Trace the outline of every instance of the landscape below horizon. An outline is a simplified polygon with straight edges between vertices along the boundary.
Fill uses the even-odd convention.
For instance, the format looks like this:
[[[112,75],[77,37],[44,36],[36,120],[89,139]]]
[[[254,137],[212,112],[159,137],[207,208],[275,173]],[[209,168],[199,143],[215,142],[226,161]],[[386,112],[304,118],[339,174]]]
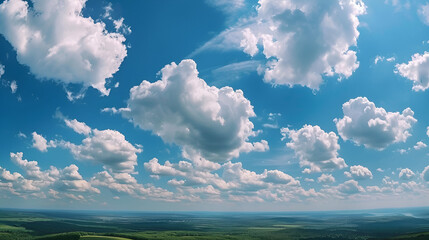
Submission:
[[[407,209],[385,209],[350,211],[305,212],[143,212],[117,211],[83,211],[0,209],[0,240],[57,240],[104,240],[143,240],[180,239],[184,240],[199,239],[206,239],[210,240],[219,239],[306,239],[359,239],[363,240],[388,239],[429,239],[429,208],[411,208]]]

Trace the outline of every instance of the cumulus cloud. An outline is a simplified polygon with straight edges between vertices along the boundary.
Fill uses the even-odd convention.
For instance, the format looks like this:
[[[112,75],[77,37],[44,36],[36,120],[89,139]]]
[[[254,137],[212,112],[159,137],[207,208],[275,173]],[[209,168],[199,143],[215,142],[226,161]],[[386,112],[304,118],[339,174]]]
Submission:
[[[415,174],[413,171],[407,168],[403,169],[402,168],[399,174],[399,178],[403,180],[409,180],[413,178],[414,178]]]
[[[341,119],[334,119],[339,134],[345,141],[350,140],[359,145],[363,145],[368,148],[382,150],[394,143],[403,142],[411,135],[409,131],[413,124],[418,121],[413,117],[414,113],[410,108],[406,108],[402,113],[396,112],[388,112],[383,108],[377,108],[374,103],[369,101],[366,97],[358,97],[343,104],[342,110],[343,108],[344,117]]]
[[[29,66],[31,72],[39,79],[51,79],[66,84],[74,83],[81,84],[86,88],[90,86],[98,90],[104,95],[109,95],[110,90],[105,87],[106,79],[112,77],[118,70],[127,53],[124,43],[125,39],[122,34],[107,32],[104,23],[82,15],[86,0],[72,0],[68,1],[58,0],[33,0],[31,8],[26,0],[6,0],[0,6],[0,33],[9,41],[16,51],[18,61],[22,64]]]
[[[317,1],[301,1],[297,0],[291,1],[265,0],[259,2],[255,23],[242,30],[242,40],[240,45],[244,51],[252,56],[256,54],[260,45],[267,62],[264,71],[264,81],[277,85],[300,85],[318,90],[323,81],[323,76],[331,76],[338,75],[339,79],[350,77],[359,65],[355,51],[350,48],[356,46],[359,33],[357,29],[359,25],[358,16],[364,14],[366,7],[361,0]]]
[[[356,180],[360,180],[371,179],[373,178],[372,172],[367,168],[360,165],[350,166],[350,170],[349,172],[345,172],[345,175],[352,178]]]
[[[412,81],[413,85],[412,90],[417,91],[425,91],[429,86],[429,52],[425,51],[423,54],[415,53],[412,57],[411,61],[407,63],[397,64],[395,66],[396,68],[395,73],[399,74],[404,77]]]
[[[148,198],[159,200],[168,201],[173,200],[173,193],[166,190],[158,187],[150,186],[145,187],[144,185],[138,183],[134,177],[127,173],[110,173],[105,171],[95,174],[91,180],[91,184],[97,186],[105,187],[111,190],[115,193],[125,193],[135,197],[143,199]]]
[[[47,141],[44,137],[40,135],[35,132],[32,133],[33,140],[33,144],[32,146],[40,151],[45,152],[47,151]]]
[[[365,192],[364,188],[358,184],[358,182],[354,180],[349,180],[337,186],[337,190],[341,193],[346,194],[354,194],[362,192]]]
[[[58,199],[63,197],[67,194],[72,194],[69,192],[101,193],[98,189],[94,187],[88,182],[84,180],[78,171],[78,167],[73,164],[62,169],[58,169],[52,165],[48,170],[41,170],[37,161],[30,161],[23,158],[23,152],[16,153],[10,153],[10,160],[25,171],[25,176],[18,173],[12,173],[0,167],[0,185],[5,182],[9,184],[9,191],[17,195],[25,197],[29,194],[46,199],[45,191],[54,198]]]
[[[68,142],[62,142],[61,145],[69,149],[75,158],[82,160],[94,161],[103,164],[105,168],[112,172],[121,172],[130,173],[134,172],[134,168],[137,163],[137,154],[142,152],[141,149],[134,146],[126,140],[124,135],[117,131],[108,129],[106,130],[101,130],[93,129],[92,134],[83,140],[82,144],[78,145]]]
[[[249,138],[257,134],[253,131],[254,124],[248,119],[255,116],[251,102],[245,98],[241,90],[234,90],[229,87],[218,88],[208,86],[204,80],[199,78],[196,63],[192,60],[184,60],[179,64],[172,63],[161,69],[161,80],[154,82],[144,81],[138,86],[131,88],[127,108],[110,111],[115,112],[120,111],[124,117],[129,119],[136,125],[143,129],[151,131],[168,143],[174,143],[182,147],[188,155],[200,155],[206,159],[217,161],[224,161],[239,156],[239,152],[262,151],[268,150],[268,144],[265,140],[258,143],[247,142]]]
[[[52,147],[56,147],[56,145],[54,141],[49,141],[49,142],[41,135],[37,134],[37,132],[33,132],[32,135],[32,146],[42,152],[46,152],[48,148]]]
[[[326,184],[332,183],[335,182],[335,178],[331,175],[333,174],[323,174],[319,177],[317,178],[319,179],[317,179],[319,183]]]
[[[288,138],[291,140],[285,145],[294,150],[297,157],[299,158],[301,167],[310,167],[306,169],[307,173],[313,172],[330,171],[337,169],[341,169],[347,166],[343,158],[338,156],[338,151],[341,147],[338,143],[338,136],[333,132],[326,133],[318,126],[305,125],[300,130],[291,130],[287,128],[282,128],[281,131],[283,139]]]

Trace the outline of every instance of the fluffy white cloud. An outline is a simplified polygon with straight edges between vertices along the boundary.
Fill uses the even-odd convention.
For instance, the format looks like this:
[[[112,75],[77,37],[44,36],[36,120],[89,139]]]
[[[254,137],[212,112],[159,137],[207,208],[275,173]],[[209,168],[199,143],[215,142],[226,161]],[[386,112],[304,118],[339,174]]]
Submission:
[[[164,165],[162,165],[158,163],[158,159],[154,158],[148,162],[144,163],[144,165],[145,169],[153,175],[170,176],[184,176],[186,171],[191,167],[190,163],[183,161],[179,162],[178,166],[175,166],[168,161],[166,161]]]
[[[372,172],[367,168],[360,165],[354,165],[356,166],[351,166],[349,172],[345,172],[345,175],[354,179],[357,180],[372,179],[373,177]]]
[[[408,79],[413,81],[413,85],[412,89],[415,91],[425,91],[429,86],[429,52],[425,52],[422,54],[417,53],[412,56],[412,59],[408,63],[396,64],[396,68],[395,72]]]
[[[73,83],[82,84],[85,88],[90,86],[98,90],[104,95],[108,95],[110,90],[105,87],[106,79],[112,77],[118,70],[123,60],[127,54],[124,36],[118,33],[108,33],[103,22],[95,21],[89,17],[83,17],[82,13],[86,0],[33,0],[31,9],[26,1],[21,0],[6,0],[0,6],[0,32],[11,44],[17,52],[17,58],[20,63],[27,65],[35,76],[41,79],[52,79],[66,84]]]
[[[429,25],[429,3],[424,4],[426,5],[421,5],[418,9],[417,11],[420,18],[424,24]]]
[[[396,112],[388,112],[382,108],[377,108],[374,103],[369,101],[366,97],[358,97],[343,104],[342,110],[343,108],[344,117],[341,119],[334,119],[339,135],[345,140],[350,140],[359,145],[363,145],[368,148],[382,150],[391,144],[401,142],[405,142],[408,137],[412,135],[409,132],[412,126],[417,120],[413,117],[414,113],[410,108],[406,108],[402,113]]]
[[[12,173],[9,171],[1,167],[0,168],[0,178],[6,181],[15,181],[21,177],[22,177],[22,175],[16,172]]]
[[[421,141],[419,141],[419,143],[418,141],[414,147],[412,147],[416,150],[419,150],[427,147],[427,145]]]
[[[305,170],[307,173],[325,171],[331,171],[337,169],[341,169],[347,166],[343,158],[338,157],[338,151],[341,147],[338,143],[338,136],[333,132],[326,133],[318,126],[305,125],[300,130],[291,130],[287,128],[282,128],[281,131],[283,139],[288,138],[292,140],[285,145],[294,150],[297,157],[299,158],[301,167],[311,167]]]
[[[335,182],[335,178],[330,174],[323,174],[319,177],[317,178],[319,179],[317,179],[319,183],[327,184]]]
[[[263,174],[261,174],[265,177],[262,179],[266,182],[274,183],[278,184],[282,184],[299,185],[300,183],[291,176],[281,171],[277,170],[265,170]]]
[[[168,201],[173,200],[173,193],[161,188],[150,186],[146,187],[141,184],[137,183],[137,181],[134,177],[127,173],[115,173],[111,174],[106,171],[104,171],[96,174],[90,181],[92,185],[105,187],[108,188],[116,193],[124,193],[129,194],[135,197],[143,199],[147,197],[157,200]]]
[[[47,140],[41,135],[37,134],[37,132],[33,132],[32,134],[33,140],[33,144],[32,146],[42,152],[46,152],[48,147]]]
[[[124,116],[143,129],[151,131],[162,138],[165,142],[172,143],[182,146],[184,151],[189,155],[200,155],[208,160],[223,161],[239,156],[239,152],[264,151],[268,149],[268,145],[266,141],[255,143],[248,142],[248,138],[254,136],[253,125],[249,118],[255,116],[252,105],[244,96],[241,90],[234,91],[231,87],[218,88],[208,86],[204,80],[199,78],[196,63],[192,60],[183,60],[179,65],[172,63],[164,67],[161,71],[161,80],[154,82],[144,81],[138,86],[131,88],[127,107],[119,110]]]
[[[403,169],[402,168],[399,174],[399,178],[403,180],[408,180],[412,179],[415,175],[415,173],[411,170],[407,168]]]
[[[120,173],[121,172],[130,173],[134,172],[134,168],[137,163],[137,153],[143,152],[141,149],[134,146],[126,140],[124,135],[117,131],[108,129],[106,130],[101,130],[93,129],[92,134],[83,140],[81,145],[77,145],[67,142],[62,142],[61,145],[69,149],[76,159],[87,160],[97,162],[103,164],[105,168],[112,172]]]
[[[242,31],[242,40],[240,44],[244,51],[252,56],[258,52],[258,46],[262,48],[267,61],[264,71],[264,81],[277,85],[300,85],[318,90],[323,81],[323,76],[339,75],[339,79],[350,77],[359,65],[355,51],[350,48],[356,46],[359,33],[357,29],[359,25],[358,16],[364,14],[366,7],[361,0],[337,0],[321,1],[313,0],[309,1],[293,0],[260,0],[257,9],[257,16],[253,23],[248,25]]]
[[[22,152],[19,152],[15,153],[10,153],[10,159],[17,165],[25,171],[26,173],[27,178],[34,180],[40,180],[44,181],[51,182],[54,180],[56,169],[54,168],[50,171],[41,171],[37,161],[29,161],[25,159],[23,159],[23,154]]]
[[[81,134],[88,135],[92,132],[91,128],[84,123],[85,122],[80,122],[75,119],[71,120],[67,119],[64,119],[65,124],[70,128],[74,130],[76,133]]]
[[[346,194],[354,194],[362,192],[365,192],[364,188],[358,184],[358,182],[354,180],[349,180],[337,186],[337,190],[341,193]]]
[[[33,197],[35,193],[37,197],[46,198],[45,191],[49,190],[47,194],[57,199],[63,197],[71,192],[100,193],[98,189],[93,187],[90,183],[83,179],[79,172],[77,166],[73,164],[62,169],[57,169],[56,167],[52,166],[47,170],[42,171],[37,161],[30,161],[23,159],[23,155],[22,151],[17,153],[10,153],[10,160],[13,162],[25,171],[25,177],[19,173],[14,173],[12,174],[7,170],[0,167],[0,185],[5,182],[9,184],[9,191],[15,194],[25,197],[30,193]]]
[[[72,164],[59,171],[59,178],[54,184],[54,188],[59,191],[61,192],[65,192],[69,191],[74,192],[87,192],[100,193],[100,190],[92,186],[88,181],[84,180],[78,171],[79,169],[76,165]]]

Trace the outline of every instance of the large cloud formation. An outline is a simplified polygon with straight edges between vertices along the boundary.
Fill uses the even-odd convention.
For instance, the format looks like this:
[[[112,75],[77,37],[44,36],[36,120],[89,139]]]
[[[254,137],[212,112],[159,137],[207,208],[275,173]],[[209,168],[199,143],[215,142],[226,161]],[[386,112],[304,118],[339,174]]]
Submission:
[[[429,88],[429,52],[425,52],[422,54],[417,53],[412,56],[412,59],[408,63],[396,64],[396,68],[395,72],[408,79],[413,81],[413,85],[412,89],[415,91],[424,91]]]
[[[366,7],[361,0],[328,0],[324,1],[312,0],[307,1],[295,0],[260,0],[257,9],[258,14],[254,22],[242,30],[242,40],[239,44],[247,54],[254,56],[259,50],[259,45],[262,45],[264,55],[268,60],[264,70],[264,81],[277,85],[301,85],[317,90],[323,81],[322,77],[338,75],[339,79],[350,77],[359,65],[355,51],[350,48],[356,46],[359,33],[357,29],[359,25],[358,16],[364,14]]]
[[[165,142],[172,143],[182,146],[185,153],[189,155],[200,155],[207,159],[217,161],[224,161],[239,156],[239,152],[264,151],[268,150],[268,144],[265,140],[258,143],[248,143],[248,138],[256,135],[253,130],[254,124],[248,119],[255,116],[251,102],[244,97],[242,90],[234,90],[230,87],[217,88],[213,86],[208,86],[204,80],[199,78],[196,63],[192,60],[184,60],[179,64],[172,63],[161,69],[161,80],[151,83],[145,80],[138,86],[131,88],[127,108],[120,109],[124,117],[128,118],[136,125],[143,129],[151,131],[162,138]]]
[[[369,101],[366,97],[358,97],[343,104],[342,110],[343,108],[344,117],[341,119],[334,119],[339,135],[345,140],[350,140],[359,145],[363,145],[368,148],[382,150],[391,144],[401,142],[405,142],[407,138],[412,135],[409,132],[413,124],[418,121],[413,117],[414,113],[410,108],[406,108],[402,113],[396,112],[388,112],[382,108],[377,108],[374,103]]]
[[[118,33],[108,33],[103,22],[95,21],[89,17],[83,17],[82,13],[86,0],[32,0],[32,7],[24,0],[6,0],[0,6],[0,32],[11,44],[16,49],[18,62],[28,66],[33,74],[40,79],[52,79],[66,84],[73,83],[82,84],[85,88],[90,86],[98,90],[104,95],[109,95],[110,89],[105,88],[106,78],[111,78],[118,70],[127,53],[124,43],[125,39],[123,35]]]
[[[308,173],[312,172],[331,171],[337,169],[341,169],[347,166],[343,158],[338,156],[338,151],[341,147],[338,143],[338,136],[333,132],[326,133],[318,126],[304,125],[300,130],[291,130],[287,128],[282,128],[281,132],[284,137],[283,139],[288,138],[291,140],[285,145],[295,151],[296,156],[299,158],[301,167],[307,166],[309,169],[303,170]]]

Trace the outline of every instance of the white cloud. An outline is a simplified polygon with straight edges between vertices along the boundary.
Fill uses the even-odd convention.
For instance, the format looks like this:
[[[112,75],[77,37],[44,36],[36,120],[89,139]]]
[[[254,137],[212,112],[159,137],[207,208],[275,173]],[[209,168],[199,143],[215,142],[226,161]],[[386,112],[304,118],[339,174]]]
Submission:
[[[158,163],[158,159],[154,158],[148,162],[144,163],[144,165],[145,169],[153,175],[170,176],[184,176],[186,172],[177,169],[168,161],[167,160],[163,166]],[[189,168],[185,166],[189,164],[186,162],[182,161],[181,163],[180,161],[178,168],[182,168],[181,169],[186,171],[187,168]]]
[[[284,184],[299,185],[299,181],[296,180],[291,176],[281,171],[277,170],[269,170],[268,172],[266,169],[262,175],[265,176],[263,179],[265,182],[269,182],[279,184]]]
[[[32,146],[42,152],[46,152],[48,147],[47,140],[41,135],[37,134],[37,132],[33,132],[32,134],[33,140],[33,144]]]
[[[414,147],[412,147],[416,150],[419,150],[427,147],[427,145],[421,141],[419,141],[419,143],[418,141]]]
[[[206,0],[207,3],[211,5],[220,9],[226,13],[230,14],[236,11],[245,6],[245,0]]]
[[[65,124],[70,128],[74,130],[75,132],[79,134],[83,134],[88,136],[92,131],[90,127],[85,124],[84,122],[80,122],[75,119],[71,120],[67,119],[64,119]]]
[[[164,67],[161,71],[161,80],[154,82],[143,81],[139,86],[131,88],[127,108],[119,109],[123,116],[131,120],[134,124],[159,136],[167,143],[174,143],[182,147],[188,155],[200,155],[208,160],[223,161],[239,156],[239,152],[262,151],[268,150],[267,142],[254,143],[248,142],[248,138],[257,135],[253,130],[254,124],[248,119],[255,116],[252,105],[244,96],[241,90],[234,91],[231,87],[218,88],[208,86],[204,80],[199,78],[195,62],[191,60],[183,60],[179,65],[172,63]]]
[[[350,170],[349,172],[345,172],[345,175],[352,178],[356,180],[360,180],[371,179],[373,178],[372,172],[367,168],[360,165],[350,166]]]
[[[385,58],[385,57],[377,55],[374,60],[374,64],[377,64],[380,60],[380,62],[384,60]]]
[[[54,184],[54,188],[59,191],[61,192],[65,192],[69,191],[74,192],[87,192],[100,193],[100,190],[92,186],[88,181],[84,180],[78,171],[79,169],[76,165],[72,164],[72,165],[66,167],[60,171],[59,178]]]
[[[41,171],[37,161],[29,161],[25,159],[23,159],[23,154],[22,152],[18,152],[16,153],[10,153],[10,157],[11,161],[17,165],[22,169],[24,170],[27,178],[33,180],[41,181],[40,184],[44,185],[53,182],[58,175],[58,170],[54,167],[49,170],[45,171]]]
[[[240,49],[252,56],[261,51],[266,59],[266,64],[258,69],[260,73],[264,75],[264,81],[277,85],[286,85],[290,86],[299,85],[308,87],[315,90],[319,89],[324,76],[337,76],[341,79],[350,77],[359,65],[355,51],[350,48],[357,46],[357,39],[359,35],[357,28],[359,24],[358,16],[366,13],[366,7],[361,0],[320,1],[316,0],[305,1],[295,0],[261,0],[256,8],[256,16],[252,13],[245,18],[241,18],[235,26],[230,27],[193,52],[190,56],[193,56],[205,50],[216,49],[228,50]]]
[[[287,128],[282,128],[281,132],[284,138],[289,138],[292,140],[285,145],[294,150],[297,157],[299,158],[301,167],[307,166],[311,168],[306,171],[308,173],[312,172],[329,171],[337,169],[341,169],[347,166],[344,160],[340,157],[338,157],[338,151],[341,147],[338,143],[338,136],[333,132],[326,133],[318,126],[305,125],[300,130],[291,130]]]
[[[41,79],[52,79],[65,84],[76,83],[81,84],[86,88],[90,86],[98,90],[104,95],[108,95],[110,90],[105,87],[106,79],[112,77],[118,70],[123,60],[127,54],[126,47],[123,43],[125,40],[124,36],[118,33],[107,33],[104,22],[96,21],[89,17],[83,17],[82,13],[86,0],[72,0],[68,1],[52,0],[43,0],[33,1],[33,7],[29,7],[27,2],[22,0],[6,0],[0,6],[0,32],[11,44],[17,52],[17,58],[20,63],[29,66],[31,72]]]
[[[428,166],[426,167],[425,167],[421,175],[423,180],[427,182],[429,182],[429,166]]]
[[[393,62],[397,59],[394,57],[390,57],[385,60],[389,62]]]
[[[0,63],[0,80],[1,78],[5,72],[5,66]]]
[[[42,171],[39,166],[37,161],[30,161],[23,159],[23,155],[22,151],[17,153],[10,153],[10,160],[13,162],[25,171],[25,177],[18,173],[11,173],[0,167],[0,182],[6,182],[11,183],[11,187],[10,191],[15,193],[24,197],[30,194],[34,196],[35,192],[38,192],[36,197],[42,198],[46,198],[45,190],[49,189],[48,194],[54,198],[60,198],[69,192],[101,193],[98,189],[94,188],[91,184],[82,178],[78,171],[78,167],[73,164],[60,170],[53,166],[52,166],[47,170]]]
[[[124,19],[123,17],[117,20],[113,20],[113,22],[116,32],[120,32],[124,34],[131,34],[132,31],[130,26],[128,26],[125,24],[124,23]]]
[[[396,112],[388,112],[382,108],[377,108],[374,103],[369,101],[366,97],[358,97],[343,104],[343,109],[344,117],[341,119],[334,119],[339,134],[345,141],[350,140],[359,145],[363,145],[368,148],[382,150],[390,145],[394,143],[403,142],[412,134],[408,133],[412,126],[417,120],[413,117],[414,113],[410,108],[406,108],[402,113]]]
[[[61,145],[69,149],[75,158],[82,160],[87,160],[97,162],[103,164],[105,168],[114,173],[122,173],[120,172],[130,173],[134,172],[134,168],[137,163],[137,153],[142,153],[141,149],[134,146],[126,140],[124,135],[117,131],[108,129],[106,130],[101,130],[93,129],[92,134],[83,140],[81,145],[77,145],[67,142],[60,142]]]
[[[113,173],[111,174],[106,171],[96,173],[90,181],[92,185],[105,187],[108,188],[116,193],[125,193],[133,196],[139,198],[143,199],[147,197],[157,200],[168,201],[173,200],[173,193],[161,188],[150,186],[146,187],[141,184],[137,183],[137,181],[134,177],[127,173]]]
[[[259,2],[257,9],[258,14],[254,22],[242,30],[242,40],[240,44],[244,51],[252,56],[258,52],[258,45],[262,45],[263,53],[268,60],[264,70],[264,81],[277,85],[300,85],[318,90],[323,81],[323,76],[339,75],[339,79],[350,77],[359,65],[355,51],[349,48],[356,46],[359,33],[357,29],[359,23],[358,16],[364,14],[366,7],[361,0],[345,1],[305,1],[295,0],[291,1],[265,0]]]
[[[317,178],[319,179],[317,179],[319,183],[326,184],[327,184],[335,182],[335,178],[330,174],[323,174],[319,177]]]
[[[402,168],[399,174],[399,178],[403,180],[408,180],[412,179],[415,175],[415,173],[411,170],[407,168],[403,169]]]
[[[12,173],[9,171],[1,167],[0,168],[0,178],[6,181],[15,181],[21,177],[22,177],[22,175],[16,172]]]
[[[418,8],[417,12],[421,20],[424,24],[429,25],[429,3],[424,4],[426,5],[422,5]]]
[[[365,192],[364,188],[358,184],[358,182],[354,180],[349,180],[337,186],[337,190],[341,193],[346,194],[354,194],[362,192]]]
[[[413,81],[413,85],[412,89],[415,91],[425,91],[429,86],[429,52],[424,51],[424,54],[417,53],[413,55],[411,60],[407,63],[397,64],[395,65],[396,69],[395,72],[408,79]]]
[[[16,92],[18,88],[18,86],[15,80],[14,80],[10,83],[10,87],[11,91],[13,94],[16,93]]]
[[[387,58],[386,57],[377,55],[374,60],[374,63],[377,64],[379,62],[385,61],[386,60],[388,62],[393,62],[397,59],[395,57],[391,57]]]
[[[384,170],[380,168],[375,169],[379,172],[382,172],[380,173],[384,172]]]

